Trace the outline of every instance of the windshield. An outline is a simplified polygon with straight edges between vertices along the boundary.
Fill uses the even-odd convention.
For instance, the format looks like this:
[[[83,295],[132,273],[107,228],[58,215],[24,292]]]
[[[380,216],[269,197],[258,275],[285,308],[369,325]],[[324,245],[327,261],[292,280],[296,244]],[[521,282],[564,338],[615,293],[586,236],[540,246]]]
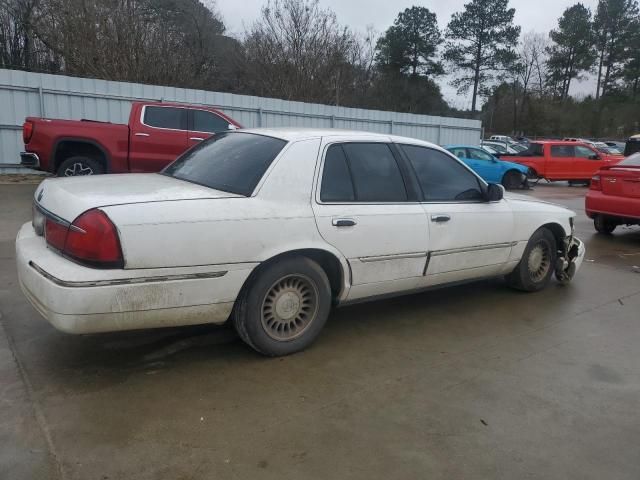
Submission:
[[[270,165],[286,144],[284,140],[261,135],[238,132],[231,132],[217,135],[186,152],[175,161],[164,169],[162,173],[169,176],[227,192],[250,196],[258,183]]]

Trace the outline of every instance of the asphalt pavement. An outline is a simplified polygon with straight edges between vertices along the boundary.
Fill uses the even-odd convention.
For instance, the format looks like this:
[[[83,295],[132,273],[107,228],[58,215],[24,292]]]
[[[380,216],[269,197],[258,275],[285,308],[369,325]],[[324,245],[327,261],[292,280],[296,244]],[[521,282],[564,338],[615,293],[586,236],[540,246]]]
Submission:
[[[245,346],[230,328],[209,326],[75,337],[56,331],[37,314],[20,292],[16,279],[14,239],[20,225],[29,219],[34,184],[0,185],[0,479],[139,479],[508,479],[640,479],[640,267],[640,228],[620,228],[611,236],[596,235],[583,210],[584,188],[540,184],[527,194],[566,205],[578,212],[577,235],[587,243],[587,258],[575,281],[565,288],[554,284],[542,293],[524,294],[507,289],[501,280],[485,281],[335,310],[318,342],[309,350],[286,358],[264,359]]]

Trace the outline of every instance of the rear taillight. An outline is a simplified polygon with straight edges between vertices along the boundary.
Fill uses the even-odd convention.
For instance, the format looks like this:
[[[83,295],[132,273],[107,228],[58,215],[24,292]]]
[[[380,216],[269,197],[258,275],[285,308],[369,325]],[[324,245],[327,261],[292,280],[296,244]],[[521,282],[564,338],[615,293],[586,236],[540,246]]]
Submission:
[[[602,190],[601,179],[600,175],[594,175],[591,180],[590,185],[590,189],[593,190],[601,191]]]
[[[117,230],[106,214],[99,209],[93,209],[81,214],[70,226],[60,223],[47,217],[45,225],[45,235],[48,244],[66,256],[88,266],[102,268],[122,268],[124,264],[123,257]]]
[[[47,217],[45,221],[45,237],[48,244],[52,247],[62,252],[64,249],[69,226],[68,224],[64,224]]]
[[[33,134],[34,128],[34,124],[30,121],[25,121],[23,125],[23,140],[24,144],[28,144],[30,141]]]

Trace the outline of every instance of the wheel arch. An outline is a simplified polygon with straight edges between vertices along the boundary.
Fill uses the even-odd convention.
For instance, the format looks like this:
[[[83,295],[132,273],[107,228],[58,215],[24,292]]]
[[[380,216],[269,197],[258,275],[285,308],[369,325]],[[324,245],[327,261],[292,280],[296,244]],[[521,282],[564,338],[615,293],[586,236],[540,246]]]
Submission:
[[[308,258],[318,263],[325,272],[329,280],[332,294],[332,301],[336,303],[343,299],[346,295],[350,281],[350,270],[347,261],[340,257],[335,253],[323,248],[311,247],[313,248],[300,248],[289,250],[276,254],[261,262],[251,273],[245,281],[241,289],[241,292],[267,267],[285,258],[300,256]]]
[[[100,162],[105,167],[105,173],[109,173],[111,169],[111,159],[105,148],[100,144],[93,140],[80,137],[62,137],[57,139],[52,148],[50,167],[52,174],[56,172],[62,162],[73,156],[86,156]]]
[[[557,247],[560,248],[565,238],[569,235],[566,231],[564,227],[560,224],[556,222],[548,222],[538,228],[545,228],[551,232],[555,238]]]

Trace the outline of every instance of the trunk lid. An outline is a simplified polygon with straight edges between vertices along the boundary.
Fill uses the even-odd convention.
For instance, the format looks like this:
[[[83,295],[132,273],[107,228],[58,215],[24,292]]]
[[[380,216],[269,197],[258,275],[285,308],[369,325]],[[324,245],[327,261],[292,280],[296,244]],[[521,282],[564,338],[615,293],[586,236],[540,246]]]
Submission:
[[[636,198],[640,198],[640,168],[636,167],[630,167],[620,166],[601,170],[600,173],[602,190],[604,194],[609,195]]]
[[[139,203],[212,198],[224,198],[241,197],[236,194],[220,191],[156,173],[149,174],[118,174],[48,179],[41,183],[35,193],[35,201],[43,208],[64,220],[71,222],[82,213],[92,208]]]

